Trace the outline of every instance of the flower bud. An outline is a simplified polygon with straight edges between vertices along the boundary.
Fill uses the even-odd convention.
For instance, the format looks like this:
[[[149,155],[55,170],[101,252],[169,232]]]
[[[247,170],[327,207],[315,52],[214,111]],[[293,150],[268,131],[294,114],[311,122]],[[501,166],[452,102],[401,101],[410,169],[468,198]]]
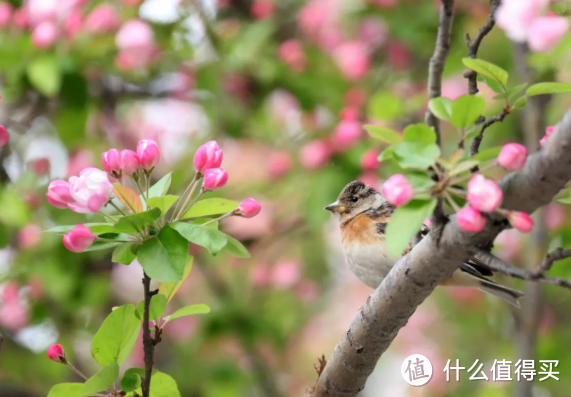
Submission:
[[[251,218],[257,215],[261,210],[261,205],[255,200],[251,198],[248,198],[241,203],[236,210],[233,211],[234,215],[238,215],[247,218]]]
[[[208,169],[215,168],[219,168],[222,162],[223,158],[223,151],[219,147],[216,141],[209,141],[198,148],[195,154],[194,159],[194,166],[197,172],[204,173]]]
[[[101,162],[104,169],[110,174],[115,177],[121,174],[121,152],[116,149],[110,149],[109,151],[102,153],[101,158]]]
[[[70,184],[63,180],[55,180],[50,182],[46,196],[47,201],[54,206],[61,209],[68,208],[68,204],[75,202],[71,195],[70,190]]]
[[[139,159],[136,152],[126,149],[121,152],[121,156],[120,167],[122,171],[126,174],[131,176],[137,172],[139,168]]]
[[[53,361],[64,364],[68,363],[67,362],[64,349],[63,349],[62,345],[58,344],[54,344],[48,348],[47,353],[48,358]]]
[[[156,166],[160,160],[160,151],[158,146],[154,140],[148,138],[140,141],[137,147],[137,155],[139,159],[140,164],[143,169],[148,172],[152,170]]]
[[[329,159],[331,155],[331,149],[327,141],[320,139],[319,139],[306,143],[301,149],[299,154],[300,162],[304,168],[312,170],[318,169],[325,165]]]
[[[456,216],[456,220],[461,230],[467,232],[477,232],[482,231],[488,221],[483,217],[480,212],[473,207],[468,205],[464,207],[458,212]]]
[[[113,187],[109,181],[107,175],[104,171],[94,168],[86,168],[80,172],[79,177],[72,177],[69,179],[70,185],[70,193],[75,202],[67,205],[74,211],[80,213],[97,212],[109,201]]]
[[[204,191],[212,191],[217,190],[223,187],[227,182],[228,176],[225,170],[218,168],[207,169],[204,173],[204,177],[202,189]]]
[[[0,147],[2,147],[6,145],[8,143],[9,139],[9,134],[5,127],[1,125],[0,126]]]
[[[65,247],[69,250],[73,252],[79,253],[84,251],[91,246],[91,244],[95,241],[96,237],[93,233],[87,226],[81,224],[75,226],[72,230],[64,235],[63,239],[63,243]]]
[[[414,190],[413,186],[409,183],[404,175],[400,174],[397,174],[392,176],[383,184],[382,189],[382,193],[387,200],[391,203],[398,207],[405,205],[411,200],[414,195]]]
[[[495,211],[500,205],[503,199],[503,194],[500,188],[494,181],[487,179],[482,174],[477,174],[472,178],[468,184],[468,189],[467,200],[471,206],[482,212],[491,213]]]
[[[110,4],[103,3],[96,6],[87,17],[85,21],[85,30],[90,33],[99,34],[111,33],[118,29],[121,23],[121,19],[116,9]]]
[[[40,49],[45,49],[49,48],[53,46],[58,36],[57,27],[55,23],[50,21],[45,21],[38,25],[32,32],[31,39],[34,46]]]
[[[361,168],[365,171],[374,171],[378,169],[380,165],[379,161],[377,159],[380,153],[378,149],[370,149],[365,152],[361,158],[360,162]]]
[[[534,221],[528,214],[521,212],[513,211],[508,212],[508,219],[511,225],[516,229],[524,233],[528,233],[532,231],[534,225]]]
[[[526,160],[527,156],[527,149],[523,145],[515,143],[507,143],[502,149],[497,159],[498,164],[505,168],[509,170],[521,170],[525,165]]]

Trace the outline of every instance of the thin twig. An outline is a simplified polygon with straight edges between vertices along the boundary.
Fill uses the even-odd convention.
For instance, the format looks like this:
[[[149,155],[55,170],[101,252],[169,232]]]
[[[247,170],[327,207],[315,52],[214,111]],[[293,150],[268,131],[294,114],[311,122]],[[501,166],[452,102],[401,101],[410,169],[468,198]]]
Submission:
[[[485,130],[492,125],[497,122],[502,122],[509,113],[509,110],[505,109],[500,114],[496,115],[485,120],[481,125],[481,129],[479,134],[472,140],[470,148],[470,158],[478,154],[480,145],[482,141]]]
[[[150,387],[153,365],[154,348],[155,344],[149,328],[150,316],[150,304],[151,298],[150,283],[151,279],[145,273],[143,278],[144,294],[144,303],[143,326],[143,343],[144,353],[145,375],[142,386],[143,397],[150,397]]]

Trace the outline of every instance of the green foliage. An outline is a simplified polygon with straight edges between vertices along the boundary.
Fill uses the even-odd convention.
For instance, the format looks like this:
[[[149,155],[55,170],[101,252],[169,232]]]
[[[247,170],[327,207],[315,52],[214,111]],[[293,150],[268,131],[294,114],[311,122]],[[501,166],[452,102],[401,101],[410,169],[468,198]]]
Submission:
[[[466,128],[471,127],[484,111],[485,105],[485,100],[479,96],[471,95],[464,95],[455,100],[452,107],[452,116],[451,121],[453,125],[459,128]]]
[[[135,371],[128,369],[125,373],[121,381],[121,389],[126,392],[130,392],[136,390],[140,388],[142,383],[141,376]]]
[[[402,136],[389,128],[380,126],[372,125],[364,125],[364,129],[368,131],[373,138],[381,140],[388,143],[395,143],[399,142],[403,140]]]
[[[196,202],[182,217],[182,219],[194,218],[212,216],[219,215],[230,212],[234,210],[239,206],[239,202],[234,201],[221,198],[210,198],[212,199],[207,199]]]
[[[149,189],[149,196],[148,194],[149,199],[154,197],[165,196],[169,189],[172,181],[172,172],[167,174],[158,181],[152,186]],[[143,203],[143,208],[147,210],[147,205],[143,196],[140,194],[140,198]]]
[[[154,207],[153,209],[142,212],[121,217],[115,224],[114,227],[115,230],[124,233],[135,234],[140,232],[144,230],[147,226],[151,225],[154,221],[160,217],[161,213],[160,209]]]
[[[147,203],[150,208],[156,208],[160,209],[162,214],[166,214],[167,212],[172,206],[180,197],[173,195],[168,195],[164,196],[150,197]]]
[[[137,255],[139,262],[143,267],[148,276],[156,280],[169,282],[181,280],[183,276],[186,262],[188,257],[188,242],[176,231],[170,225],[163,228],[158,235],[148,240],[140,247]],[[156,208],[151,211],[161,211]]]
[[[437,139],[435,131],[431,128],[421,123],[408,125],[403,132],[403,137],[404,141],[413,141],[427,143],[436,143]]]
[[[176,382],[173,378],[166,374],[156,371],[152,372],[150,387],[150,397],[181,397],[180,393],[177,386]],[[125,376],[135,374],[142,378],[145,370],[142,368],[132,368],[126,371]],[[134,390],[137,394],[141,395],[142,393],[139,387]]]
[[[389,121],[395,120],[403,114],[404,110],[404,105],[401,98],[394,94],[388,91],[380,91],[371,98],[368,104],[368,108],[367,113],[369,118],[374,120]]]
[[[474,167],[480,164],[480,161],[472,159],[457,163],[456,165],[452,167],[449,172],[449,176],[451,176],[456,175],[469,170]]]
[[[161,294],[157,294],[152,296],[149,308],[149,319],[153,321],[156,320],[162,316],[166,310],[167,300],[166,296]],[[144,319],[144,300],[138,303],[136,314],[139,319]]]
[[[58,384],[53,386],[49,392],[47,397],[81,397],[85,396],[84,385],[83,383],[64,383]]]
[[[29,221],[30,215],[28,208],[15,191],[7,189],[2,189],[0,192],[0,208],[3,208],[0,212],[0,222],[8,226],[20,227],[25,225]]]
[[[391,148],[393,156],[398,163],[400,167],[407,169],[425,169],[434,163],[435,159],[439,157],[441,152],[439,147],[436,143],[413,142],[408,141],[406,142],[400,142],[392,145]]]
[[[34,59],[27,64],[27,74],[31,84],[42,94],[49,97],[56,95],[59,91],[62,83],[62,78],[57,59],[54,55],[43,55]]]
[[[225,247],[228,241],[226,234],[221,232],[216,229],[205,226],[181,222],[179,222],[169,225],[178,232],[183,237],[188,241],[206,248],[212,255],[216,255],[221,249]]]
[[[118,308],[108,315],[97,332],[92,341],[91,350],[93,356],[100,365],[106,366],[112,363],[121,364],[128,355],[134,346],[138,337],[141,325],[140,321],[135,315],[135,306],[130,304]]]
[[[502,147],[493,147],[481,151],[470,159],[482,162],[484,162],[495,158],[498,156],[502,149]]]
[[[535,84],[529,87],[526,92],[526,96],[528,97],[545,94],[567,93],[571,92],[571,84],[565,83],[548,82],[542,83]]]
[[[436,199],[424,200],[413,199],[407,205],[397,208],[391,218],[386,231],[386,238],[388,249],[390,254],[397,257],[403,253],[414,236],[417,234],[426,218],[428,218],[436,206]]]
[[[231,255],[240,258],[250,258],[251,256],[247,249],[240,242],[234,238],[226,234],[227,243],[224,249],[227,252]]]
[[[95,235],[99,235],[109,233],[118,233],[118,230],[115,229],[113,225],[106,223],[84,223],[83,225],[88,227]],[[46,232],[57,233],[66,233],[72,230],[76,225],[59,225],[44,231]]]
[[[463,57],[462,61],[465,66],[471,69],[480,74],[496,81],[501,84],[504,91],[506,87],[508,79],[508,74],[505,70],[498,66],[492,63],[480,59],[464,58]]]
[[[192,268],[194,258],[190,255],[184,267],[183,275],[182,279],[178,281],[172,282],[161,282],[159,288],[159,294],[164,295],[167,299],[168,303],[174,296],[180,287],[188,277]]]
[[[119,376],[119,365],[116,363],[111,363],[104,367],[98,372],[93,376],[86,381],[84,385],[84,390],[85,394],[92,395],[96,393],[104,390],[111,386]]]
[[[112,257],[112,262],[117,263],[128,265],[136,258],[136,253],[140,245],[133,243],[124,243],[116,248],[113,252]]]
[[[205,314],[210,312],[210,307],[204,304],[193,304],[195,305],[190,305],[177,310],[173,313],[165,317],[164,320],[167,322],[174,319],[187,316],[198,314]]]
[[[451,99],[443,97],[439,97],[430,99],[428,105],[430,110],[434,115],[440,119],[444,120],[451,121],[452,115],[452,110],[453,102]]]

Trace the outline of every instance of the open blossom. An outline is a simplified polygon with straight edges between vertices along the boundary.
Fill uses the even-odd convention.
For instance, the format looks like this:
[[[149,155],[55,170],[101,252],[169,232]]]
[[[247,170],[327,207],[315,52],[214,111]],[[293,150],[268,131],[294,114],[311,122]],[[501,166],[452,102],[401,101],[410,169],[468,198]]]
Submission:
[[[126,149],[121,152],[120,168],[123,172],[128,175],[132,175],[137,172],[140,164],[137,154],[133,151]]]
[[[497,9],[496,14],[496,22],[498,26],[506,31],[506,35],[511,39],[517,42],[525,42],[528,37],[530,27],[533,21],[541,16],[545,7],[547,6],[549,0],[503,0]]]
[[[53,344],[55,345],[50,346],[47,351],[47,355],[50,360],[61,363],[65,363],[67,362],[64,349],[63,349],[62,345],[58,344]]]
[[[477,209],[468,205],[462,208],[456,215],[456,219],[459,226],[462,231],[469,232],[478,232],[484,229],[487,221]]]
[[[84,251],[92,245],[96,238],[93,232],[85,225],[80,224],[75,226],[72,230],[64,235],[63,239],[63,243],[66,248],[71,251],[79,253]]]
[[[109,174],[116,175],[120,174],[121,170],[121,152],[116,149],[110,149],[109,151],[102,153],[101,158],[101,162],[103,167]]]
[[[556,126],[550,126],[546,127],[546,133],[539,142],[539,145],[542,146],[547,140],[550,135],[556,130]]]
[[[104,171],[94,168],[87,168],[82,171],[78,177],[72,177],[69,179],[70,187],[70,194],[75,202],[67,204],[73,211],[81,213],[97,212],[109,201],[113,187],[109,181],[107,175]]]
[[[500,188],[494,181],[487,179],[482,174],[477,174],[472,178],[468,184],[468,189],[467,200],[471,206],[480,211],[488,213],[494,212],[500,205],[503,199],[503,194]]]
[[[160,161],[160,150],[158,146],[154,140],[148,138],[142,140],[138,143],[137,150],[137,155],[139,159],[140,165],[143,169],[147,171],[151,171]]]
[[[195,154],[194,159],[194,164],[196,172],[204,173],[207,169],[214,168],[218,168],[221,166],[223,158],[223,151],[219,147],[216,141],[209,141],[199,147]]]
[[[569,22],[568,18],[556,14],[554,15],[549,15],[534,20],[529,27],[529,33],[528,42],[530,50],[536,52],[543,52],[551,50],[569,30]]]
[[[213,168],[207,169],[204,173],[204,177],[202,189],[205,191],[212,191],[217,190],[223,187],[227,183],[228,177],[227,172],[220,168]]]
[[[390,177],[383,185],[381,190],[384,197],[391,203],[398,207],[405,205],[411,200],[414,195],[414,190],[413,186],[409,183],[404,175],[400,174],[397,174]]]
[[[245,218],[251,218],[257,215],[261,210],[261,205],[255,200],[251,198],[248,198],[241,203],[235,211],[234,209],[234,214],[241,216]]]
[[[336,63],[343,74],[349,79],[354,80],[364,77],[368,72],[370,68],[370,59],[367,48],[363,43],[356,41],[351,42],[346,42],[339,45],[334,51],[333,56]]]
[[[532,231],[534,225],[534,221],[528,214],[521,212],[513,211],[508,212],[508,219],[513,227],[518,230],[524,233],[528,233]]]
[[[125,23],[118,32],[115,40],[117,47],[121,50],[148,49],[154,46],[154,32],[150,25],[142,20],[134,19]]]
[[[509,170],[521,170],[525,165],[527,157],[527,149],[523,145],[515,143],[507,143],[502,149],[497,159],[498,164],[505,168]]]
[[[9,134],[5,127],[1,125],[0,126],[0,147],[2,147],[6,145],[8,143],[9,139]]]
[[[68,204],[73,203],[74,200],[70,192],[70,186],[69,182],[61,180],[55,180],[50,182],[46,196],[47,201],[54,206],[61,209],[68,208]]]
[[[101,34],[113,32],[119,28],[121,21],[120,16],[116,9],[110,4],[105,3],[97,5],[86,18],[84,27],[87,32],[97,34]]]

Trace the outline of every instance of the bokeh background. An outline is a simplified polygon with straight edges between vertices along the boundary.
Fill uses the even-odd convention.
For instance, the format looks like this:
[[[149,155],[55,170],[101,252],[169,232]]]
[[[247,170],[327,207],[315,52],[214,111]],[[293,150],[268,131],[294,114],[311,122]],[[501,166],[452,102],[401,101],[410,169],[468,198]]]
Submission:
[[[99,154],[112,147],[133,149],[142,137],[156,138],[164,155],[153,176],[155,180],[174,169],[173,192],[182,191],[193,175],[192,157],[199,144],[215,138],[223,149],[229,184],[218,194],[237,201],[251,196],[262,202],[263,210],[255,219],[227,218],[221,227],[249,247],[252,259],[238,259],[222,254],[214,258],[194,247],[195,267],[168,310],[194,303],[207,303],[214,310],[208,315],[183,318],[168,326],[156,353],[157,367],[175,378],[184,397],[301,396],[316,380],[314,365],[322,354],[329,355],[372,290],[358,281],[344,265],[336,221],[324,209],[350,180],[359,179],[378,187],[391,173],[391,165],[374,161],[384,144],[367,136],[361,125],[375,122],[401,131],[408,123],[422,122],[426,104],[426,77],[438,25],[438,0],[138,0],[94,1],[70,0],[0,1],[0,122],[8,128],[11,142],[0,150],[0,331],[4,337],[0,352],[0,397],[44,397],[54,383],[78,380],[71,371],[46,359],[45,350],[52,343],[62,343],[74,365],[91,375],[97,366],[90,354],[90,340],[112,307],[142,299],[141,268],[112,263],[110,252],[74,254],[64,248],[59,237],[41,232],[55,225],[90,221],[88,216],[49,207],[44,196],[50,179],[68,178],[88,166],[100,167]],[[362,396],[565,396],[571,387],[570,292],[553,286],[525,286],[520,282],[501,280],[529,292],[520,312],[476,290],[440,288],[420,307],[380,361]],[[571,35],[565,35],[543,52],[530,52],[524,44],[513,44],[497,26],[484,40],[478,56],[508,69],[511,82],[555,81],[570,82]],[[495,252],[518,266],[535,267],[549,247],[571,245],[571,226],[565,206],[555,203],[536,213],[536,229],[530,236],[509,230],[497,237]],[[511,141],[524,142],[533,152],[546,126],[555,123],[571,103],[571,96],[535,100],[487,130],[482,149]],[[478,358],[490,378],[493,359],[517,361],[520,357],[559,360],[560,380],[530,383],[470,381],[465,371],[460,382],[446,382],[442,369],[449,358],[468,368]],[[457,1],[451,52],[445,69],[442,95],[453,99],[468,92],[461,59],[466,56],[464,33],[475,34],[488,18],[489,1]],[[435,367],[432,381],[422,388],[409,387],[399,375],[403,358],[414,352],[427,356]],[[487,102],[486,116],[501,112],[502,104],[483,83],[478,85]],[[443,124],[445,154],[454,151],[457,137],[449,125]],[[571,278],[571,261],[557,263],[551,274]],[[142,365],[142,348],[139,344],[123,367]],[[566,16],[566,1],[552,3],[552,9]]]

